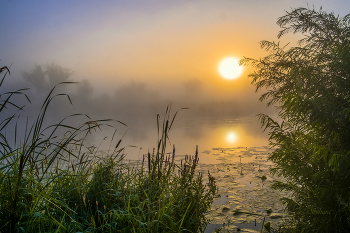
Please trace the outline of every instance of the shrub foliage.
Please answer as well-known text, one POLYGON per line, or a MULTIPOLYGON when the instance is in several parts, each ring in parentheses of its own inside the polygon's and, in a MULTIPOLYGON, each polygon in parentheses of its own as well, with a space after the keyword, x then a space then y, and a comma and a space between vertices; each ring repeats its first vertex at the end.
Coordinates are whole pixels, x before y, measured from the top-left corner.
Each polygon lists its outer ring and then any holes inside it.
POLYGON ((275 119, 263 114, 259 115, 263 126, 270 133, 270 143, 275 149, 270 158, 275 164, 272 172, 283 175, 287 181, 280 183, 275 183, 273 187, 292 191, 291 197, 283 199, 292 214, 296 230, 303 232, 350 232, 350 178, 350 71, 350 14, 342 17, 323 11, 321 7, 319 11, 307 8, 295 8, 278 19, 277 23, 281 28, 278 38, 288 33, 300 33, 304 36, 295 47, 283 46, 275 42, 261 41, 261 46, 268 51, 269 55, 258 60, 248 58, 244 58, 241 62, 246 65, 253 65, 256 69, 250 76, 257 90, 265 91, 259 99, 268 101, 267 105, 273 105, 277 107, 279 119, 275 119))

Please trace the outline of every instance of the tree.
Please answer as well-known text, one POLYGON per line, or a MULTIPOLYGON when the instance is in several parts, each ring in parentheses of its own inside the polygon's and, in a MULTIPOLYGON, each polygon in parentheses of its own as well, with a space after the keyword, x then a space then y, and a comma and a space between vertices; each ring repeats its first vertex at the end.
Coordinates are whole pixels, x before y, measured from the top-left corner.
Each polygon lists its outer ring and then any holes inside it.
MULTIPOLYGON (((38 111, 41 107, 41 104, 45 99, 50 92, 50 91, 54 90, 53 95, 61 95, 58 93, 64 92, 68 92, 68 83, 75 83, 71 81, 71 76, 74 72, 55 63, 51 63, 44 65, 35 65, 34 68, 29 71, 22 72, 23 79, 30 84, 24 84, 30 86, 29 94, 32 94, 31 103, 32 106, 25 111, 25 113, 29 118, 29 120, 34 120, 38 111), (67 83, 64 85, 59 85, 59 84, 67 83)), ((72 114, 71 108, 67 108, 66 101, 60 98, 55 98, 54 103, 50 105, 50 108, 54 108, 54 111, 48 111, 47 121, 51 122, 55 122, 65 116, 72 114)))
POLYGON ((249 58, 244 58, 241 63, 254 66, 256 70, 250 76, 257 90, 265 90, 259 100, 267 100, 267 106, 276 106, 280 120, 275 120, 264 114, 259 115, 261 121, 264 128, 269 131, 270 139, 270 145, 276 149, 268 157, 276 164, 271 172, 285 176, 285 182, 276 182, 273 187, 291 191, 291 197, 283 199, 294 220, 296 230, 307 232, 350 232, 350 226, 350 89, 350 14, 342 17, 323 11, 321 7, 319 11, 307 8, 296 8, 279 18, 277 23, 281 28, 278 38, 288 33, 302 33, 303 37, 296 47, 282 46, 278 43, 266 41, 261 41, 261 47, 268 51, 269 55, 258 60, 249 58))
POLYGON ((43 69, 41 65, 35 65, 34 69, 30 72, 23 72, 22 74, 24 79, 31 83, 34 87, 35 89, 41 93, 47 94, 54 86, 60 83, 68 81, 69 81, 70 76, 74 73, 70 69, 62 67, 54 63, 50 63, 45 66, 45 70, 43 69))

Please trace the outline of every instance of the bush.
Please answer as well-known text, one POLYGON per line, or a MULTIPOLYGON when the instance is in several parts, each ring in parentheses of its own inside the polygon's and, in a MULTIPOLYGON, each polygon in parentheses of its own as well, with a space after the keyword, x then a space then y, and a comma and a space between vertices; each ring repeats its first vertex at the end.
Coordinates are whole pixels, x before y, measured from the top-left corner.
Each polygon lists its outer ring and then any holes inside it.
POLYGON ((251 64, 257 68, 251 76, 257 90, 264 89, 265 93, 261 96, 261 100, 268 100, 268 105, 277 105, 279 120, 275 120, 268 116, 261 114, 260 118, 263 126, 270 132, 270 145, 276 149, 270 154, 270 160, 274 162, 276 166, 271 171, 285 177, 286 182, 276 182, 273 187, 292 191, 291 198, 282 199, 293 216, 292 220, 297 232, 350 232, 350 189, 350 164, 349 160, 350 150, 349 138, 350 134, 350 104, 349 100, 350 96, 350 14, 342 17, 320 10, 297 8, 278 19, 277 24, 282 28, 278 37, 290 32, 303 34, 304 38, 299 41, 299 47, 281 47, 279 43, 262 41, 261 46, 271 54, 259 60, 244 58, 241 63, 251 64))

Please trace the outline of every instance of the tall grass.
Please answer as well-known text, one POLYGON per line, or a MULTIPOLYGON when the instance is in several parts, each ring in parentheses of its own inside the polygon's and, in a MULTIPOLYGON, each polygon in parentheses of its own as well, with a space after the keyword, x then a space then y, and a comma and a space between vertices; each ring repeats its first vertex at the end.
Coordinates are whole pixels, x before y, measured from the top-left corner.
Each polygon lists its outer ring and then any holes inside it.
MULTIPOLYGON (((208 173, 208 178, 204 179, 202 174, 196 174, 195 170, 198 163, 198 149, 194 156, 187 156, 180 166, 175 163, 175 147, 172 154, 167 154, 168 135, 176 115, 170 118, 170 107, 167 108, 162 125, 157 115, 159 137, 156 149, 144 156, 144 160, 141 167, 130 167, 124 161, 124 149, 119 147, 121 140, 117 143, 115 149, 102 157, 97 156, 96 150, 84 146, 84 140, 93 130, 112 120, 88 121, 76 127, 65 123, 68 117, 79 117, 78 114, 68 116, 56 124, 45 128, 44 121, 49 106, 54 98, 69 96, 62 94, 54 94, 55 87, 45 100, 37 117, 32 125, 19 128, 19 112, 25 109, 12 101, 14 96, 24 96, 26 100, 31 102, 23 89, 1 94, 0 116, 8 116, 0 122, 0 232, 199 232, 203 232, 207 224, 205 214, 209 209, 216 191, 215 179, 208 173), (8 140, 6 132, 10 127, 14 132, 14 139, 8 140)), ((0 84, 0 89, 9 70, 4 66, 0 72, 4 74, 0 84)))

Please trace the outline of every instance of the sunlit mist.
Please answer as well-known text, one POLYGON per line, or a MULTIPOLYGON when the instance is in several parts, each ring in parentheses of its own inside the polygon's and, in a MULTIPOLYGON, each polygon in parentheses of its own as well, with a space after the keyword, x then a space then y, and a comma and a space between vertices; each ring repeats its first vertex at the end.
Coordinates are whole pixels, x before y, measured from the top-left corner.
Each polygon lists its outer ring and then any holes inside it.
POLYGON ((223 59, 220 63, 218 69, 221 76, 227 79, 234 79, 238 77, 242 74, 243 70, 243 66, 240 66, 238 62, 238 59, 231 57, 230 57, 223 59))

